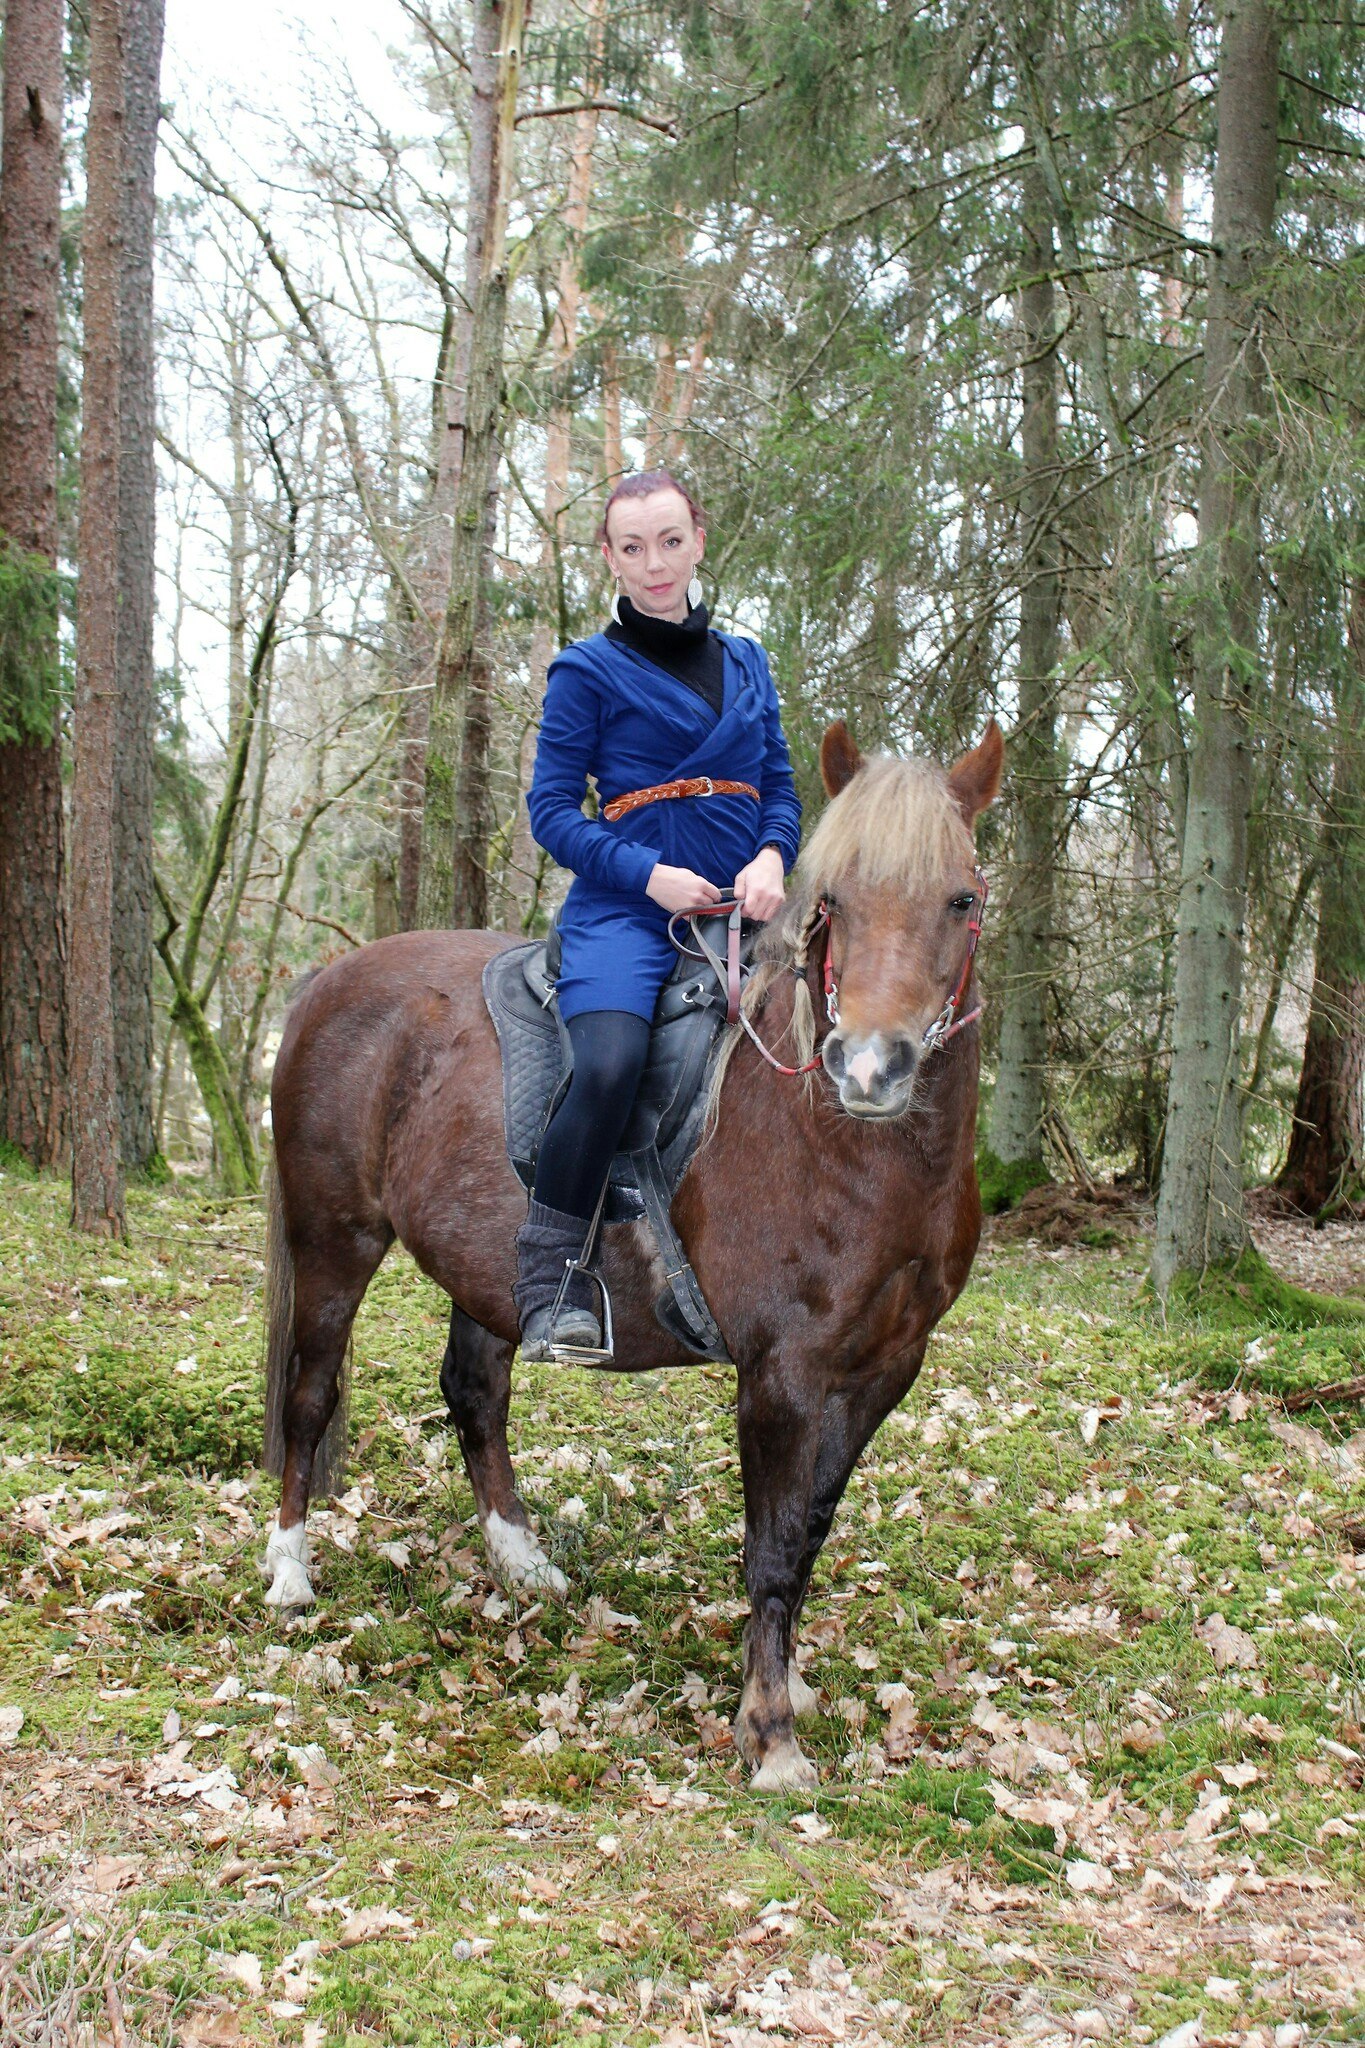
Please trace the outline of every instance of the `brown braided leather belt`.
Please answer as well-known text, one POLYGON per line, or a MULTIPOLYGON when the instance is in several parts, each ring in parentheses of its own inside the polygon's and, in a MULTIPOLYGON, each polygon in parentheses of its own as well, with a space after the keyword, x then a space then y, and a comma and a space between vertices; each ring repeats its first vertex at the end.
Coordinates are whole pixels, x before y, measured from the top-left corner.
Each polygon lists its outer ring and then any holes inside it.
POLYGON ((679 798, 711 796, 715 794, 748 796, 756 802, 761 802, 760 790, 744 782, 704 776, 677 780, 622 794, 603 806, 601 816, 612 822, 634 810, 655 802, 679 798))

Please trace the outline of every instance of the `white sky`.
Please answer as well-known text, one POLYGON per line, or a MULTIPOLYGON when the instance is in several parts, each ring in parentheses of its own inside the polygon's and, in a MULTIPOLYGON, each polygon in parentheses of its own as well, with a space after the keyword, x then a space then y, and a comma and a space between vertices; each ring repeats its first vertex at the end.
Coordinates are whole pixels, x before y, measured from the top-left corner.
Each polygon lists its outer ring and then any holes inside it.
MULTIPOLYGON (((367 107, 398 139, 431 132, 431 113, 412 98, 391 53, 413 49, 413 26, 397 0, 284 0, 167 0, 161 96, 173 124, 199 136, 213 160, 278 222, 289 202, 250 190, 250 173, 277 169, 288 140, 308 126, 307 73, 341 65, 362 86, 367 107)), ((184 538, 186 585, 202 601, 185 615, 180 639, 190 693, 184 708, 191 730, 207 741, 226 710, 227 634, 211 613, 224 603, 222 556, 217 544, 206 531, 193 531, 184 538)), ((231 472, 227 446, 208 432, 195 441, 194 453, 203 466, 221 477, 231 472)), ((165 580, 159 591, 157 659, 169 663, 173 589, 165 580)), ((156 170, 158 198, 164 201, 185 188, 180 172, 163 145, 156 170)), ((178 433, 185 424, 173 373, 163 357, 161 379, 168 420, 178 433)), ((170 571, 171 516, 164 499, 159 520, 158 551, 163 572, 170 571)), ((426 368, 431 346, 425 337, 412 337, 413 364, 426 368)), ((403 335, 394 336, 395 366, 402 375, 403 335)), ((160 303, 167 304, 165 284, 158 286, 160 303)), ((173 140, 163 127, 163 144, 173 140)))
POLYGON ((387 52, 406 43, 412 25, 396 0, 323 0, 315 6, 276 4, 276 0, 167 0, 162 96, 187 116, 199 109, 220 111, 235 98, 279 112, 288 112, 303 52, 309 48, 343 54, 357 77, 365 80, 375 110, 401 130, 412 107, 395 75, 387 52))

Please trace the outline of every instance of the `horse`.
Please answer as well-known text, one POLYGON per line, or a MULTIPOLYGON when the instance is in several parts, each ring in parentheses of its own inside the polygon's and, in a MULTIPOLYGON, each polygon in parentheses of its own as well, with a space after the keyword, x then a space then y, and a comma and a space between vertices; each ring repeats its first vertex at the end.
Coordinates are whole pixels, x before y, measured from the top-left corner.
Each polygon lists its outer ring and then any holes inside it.
MULTIPOLYGON (((971 1025, 973 954, 986 884, 974 856, 974 821, 999 792, 1004 744, 996 725, 948 771, 918 757, 862 756, 842 720, 824 733, 819 762, 829 800, 803 851, 786 912, 764 932, 744 1014, 765 1054, 735 1026, 723 1053, 706 1132, 678 1188, 671 1213, 737 1371, 737 1428, 745 1507, 743 1565, 750 1607, 734 1739, 758 1792, 806 1791, 818 1781, 793 1724, 817 1704, 794 1664, 795 1635, 812 1570, 859 1454, 917 1378, 931 1331, 964 1287, 979 1242, 981 1211, 974 1161, 980 1034, 971 1025)), ((352 1321, 373 1274, 396 1238, 453 1301, 441 1380, 495 1574, 515 1593, 565 1595, 568 1584, 543 1551, 518 1492, 506 1434, 517 1323, 512 1297, 515 1234, 527 1200, 504 1150, 498 1044, 480 992, 483 964, 511 939, 485 931, 412 931, 369 944, 320 970, 290 1005, 272 1080, 277 1235, 293 1286, 274 1287, 266 1389, 282 1429, 282 1495, 263 1561, 270 1603, 293 1608, 312 1601, 305 1523, 316 1452, 333 1414, 352 1321)), ((631 1373, 698 1362, 655 1319, 666 1277, 647 1224, 607 1225, 599 1255, 615 1308, 614 1371, 631 1373)))

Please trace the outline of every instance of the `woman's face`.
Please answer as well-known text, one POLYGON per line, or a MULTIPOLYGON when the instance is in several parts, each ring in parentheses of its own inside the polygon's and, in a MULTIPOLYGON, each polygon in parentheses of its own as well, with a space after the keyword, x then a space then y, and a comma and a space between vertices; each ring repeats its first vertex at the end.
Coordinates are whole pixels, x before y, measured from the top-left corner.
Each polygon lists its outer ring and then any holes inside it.
POLYGON ((603 545, 604 557, 628 597, 641 613, 682 622, 688 615, 687 588, 704 552, 705 530, 695 525, 688 505, 679 492, 667 487, 642 498, 619 500, 608 514, 608 536, 603 545))

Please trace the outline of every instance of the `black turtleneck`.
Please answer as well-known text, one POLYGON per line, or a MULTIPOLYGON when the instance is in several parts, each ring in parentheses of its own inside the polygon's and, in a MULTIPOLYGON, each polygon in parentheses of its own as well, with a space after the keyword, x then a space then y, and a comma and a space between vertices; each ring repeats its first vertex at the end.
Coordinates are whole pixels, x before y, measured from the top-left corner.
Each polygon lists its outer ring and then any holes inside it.
POLYGON ((709 615, 704 603, 693 608, 683 623, 652 617, 639 611, 623 593, 618 600, 619 622, 614 618, 606 627, 606 637, 631 647, 699 694, 719 718, 723 699, 724 657, 722 642, 709 630, 709 615))

